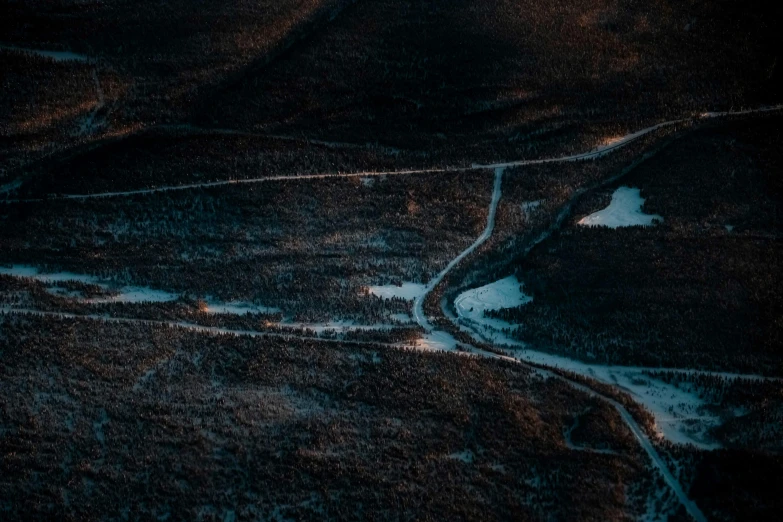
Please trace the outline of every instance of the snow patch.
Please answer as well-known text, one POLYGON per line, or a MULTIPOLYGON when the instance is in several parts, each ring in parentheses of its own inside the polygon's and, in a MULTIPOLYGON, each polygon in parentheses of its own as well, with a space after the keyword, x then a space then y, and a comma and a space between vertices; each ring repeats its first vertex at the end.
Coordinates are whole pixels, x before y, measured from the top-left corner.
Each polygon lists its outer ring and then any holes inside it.
POLYGON ((417 283, 404 282, 400 285, 396 285, 392 284, 388 285, 377 285, 367 287, 370 294, 386 299, 390 299, 395 297, 409 300, 413 300, 422 295, 425 291, 425 285, 417 283))
MULTIPOLYGON (((90 275, 67 272, 41 273, 36 267, 25 265, 13 265, 9 267, 0 267, 0 275, 30 278, 46 283, 53 283, 69 281, 99 286, 107 290, 115 290, 111 283, 102 280, 97 277, 90 275)), ((146 287, 134 286, 116 287, 117 293, 110 296, 97 298, 81 299, 82 302, 91 303, 118 303, 165 302, 177 299, 179 295, 160 290, 156 290, 146 287)), ((68 296, 61 288, 46 288, 51 293, 62 296, 68 296)))
POLYGON ((466 449, 466 450, 459 452, 452 453, 448 455, 447 454, 447 458, 460 461, 466 464, 470 464, 474 462, 474 455, 472 451, 466 449))
POLYGON ((68 272, 42 273, 35 267, 27 265, 12 265, 9 267, 0 266, 0 275, 6 275, 20 277, 32 278, 42 282, 53 282, 74 281, 86 284, 98 284, 98 279, 93 276, 68 272))
POLYGON ((642 225, 647 226, 652 225, 654 221, 662 221, 662 216, 645 214, 642 210, 642 206, 645 200, 640 196, 640 189, 622 186, 615 191, 609 206, 581 219, 578 224, 584 226, 605 226, 611 228, 642 225))
POLYGON ((89 299, 83 301, 90 303, 129 303, 158 302, 166 302, 178 299, 179 295, 164 291, 152 289, 147 287, 129 286, 121 288, 118 294, 106 297, 89 299))
MULTIPOLYGON (((68 272, 41 272, 38 268, 27 265, 12 265, 8 267, 0 267, 0 275, 7 275, 17 277, 31 278, 44 283, 54 283, 70 281, 91 285, 95 285, 112 292, 110 296, 91 298, 80 298, 78 294, 59 287, 52 287, 46 288, 49 292, 62 297, 72 297, 82 302, 95 304, 106 303, 120 303, 167 302, 179 299, 180 295, 175 293, 141 286, 120 286, 115 283, 91 275, 68 272)), ((243 303, 234 302, 224 303, 207 300, 208 313, 222 313, 242 315, 249 312, 260 313, 276 313, 279 309, 243 303)))
POLYGON ((653 379, 643 373, 647 371, 666 370, 661 368, 628 367, 591 364, 529 349, 515 353, 516 358, 526 361, 562 369, 593 378, 601 382, 612 385, 630 394, 632 398, 647 408, 654 417, 656 430, 660 436, 671 442, 681 444, 691 444, 704 449, 713 449, 720 446, 708 438, 709 429, 722 423, 720 416, 709 411, 707 402, 694 393, 681 389, 674 385, 653 379))
POLYGON ((286 328, 308 330, 312 331, 318 334, 335 332, 362 331, 382 331, 394 329, 396 325, 388 324, 373 324, 369 325, 363 324, 358 324, 354 321, 348 320, 337 320, 318 323, 286 322, 272 323, 275 327, 286 328))
POLYGON ((8 194, 13 192, 21 186, 22 182, 21 180, 15 180, 4 185, 0 186, 0 194, 8 194))
POLYGON ((526 217, 530 217, 535 211, 535 210, 539 208, 543 200, 537 200, 533 201, 524 202, 521 204, 521 208, 526 217))
POLYGON ((657 370, 653 368, 603 365, 587 363, 527 348, 526 344, 510 337, 510 331, 519 327, 501 320, 484 317, 484 311, 519 306, 533 300, 524 293, 515 277, 511 276, 490 284, 464 292, 455 299, 459 327, 464 331, 499 345, 515 349, 514 357, 524 361, 574 372, 614 386, 628 393, 637 401, 644 405, 655 417, 656 428, 661 436, 672 442, 684 444, 688 442, 706 450, 718 447, 707 435, 710 428, 721 424, 721 418, 706 408, 709 404, 696 394, 647 376, 643 372, 657 370))
POLYGON ((472 328, 473 332, 478 334, 486 341, 505 343, 509 341, 507 334, 517 326, 496 318, 485 317, 484 312, 486 311, 517 307, 532 302, 532 297, 523 292, 521 283, 513 275, 484 286, 466 291, 458 295, 454 302, 457 314, 461 321, 472 328))
POLYGON ((430 331, 415 341, 414 348, 430 351, 455 351, 457 347, 457 342, 455 338, 448 333, 443 331, 430 331))
POLYGON ((476 321, 484 320, 484 311, 497 310, 505 308, 514 308, 532 301, 532 297, 522 292, 522 286, 515 276, 510 276, 483 286, 462 292, 455 300, 455 305, 459 316, 465 318, 476 321))
POLYGON ((413 321, 410 315, 405 313, 394 313, 396 314, 391 314, 390 317, 392 320, 397 321, 401 323, 409 323, 413 324, 413 321))

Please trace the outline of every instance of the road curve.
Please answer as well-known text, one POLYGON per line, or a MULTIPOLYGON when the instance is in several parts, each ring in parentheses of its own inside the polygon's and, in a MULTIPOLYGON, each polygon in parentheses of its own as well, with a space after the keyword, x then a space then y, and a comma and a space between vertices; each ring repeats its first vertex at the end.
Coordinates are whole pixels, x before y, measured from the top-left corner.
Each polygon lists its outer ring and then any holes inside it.
POLYGON ((502 176, 504 168, 496 167, 492 195, 487 218, 487 224, 483 232, 469 247, 464 250, 456 257, 449 262, 446 267, 433 278, 427 285, 422 293, 414 299, 413 312, 413 319, 427 332, 432 331, 432 327, 423 311, 423 303, 427 295, 441 282, 443 278, 449 271, 490 237, 494 228, 496 211, 501 195, 502 176))

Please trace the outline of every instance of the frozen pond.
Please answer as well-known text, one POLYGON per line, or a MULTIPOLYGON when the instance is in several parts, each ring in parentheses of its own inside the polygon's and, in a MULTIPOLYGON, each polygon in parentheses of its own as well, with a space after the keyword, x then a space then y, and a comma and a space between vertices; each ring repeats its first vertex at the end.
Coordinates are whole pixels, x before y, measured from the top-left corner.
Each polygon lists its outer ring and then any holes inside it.
POLYGON ((611 203, 605 208, 581 219, 578 224, 584 226, 603 226, 614 228, 640 225, 645 226, 651 225, 656 221, 662 221, 662 216, 646 214, 642 211, 642 206, 645 200, 640 196, 640 189, 623 186, 617 189, 612 196, 611 203))

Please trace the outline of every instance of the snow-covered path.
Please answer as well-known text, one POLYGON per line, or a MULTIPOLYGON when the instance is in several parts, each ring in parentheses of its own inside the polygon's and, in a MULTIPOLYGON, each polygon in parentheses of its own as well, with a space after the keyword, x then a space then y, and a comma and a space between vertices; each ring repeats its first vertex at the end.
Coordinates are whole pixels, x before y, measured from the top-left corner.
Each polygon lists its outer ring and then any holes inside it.
MULTIPOLYGON (((705 516, 697 505, 687 496, 678 480, 672 474, 668 467, 652 444, 647 436, 642 430, 624 406, 614 400, 595 393, 595 396, 606 401, 614 407, 619 413, 626 424, 642 447, 650 457, 654 465, 661 473, 665 481, 670 487, 686 510, 696 522, 706 522, 707 520, 705 516)), ((589 393, 589 388, 581 387, 582 390, 589 393)), ((569 381, 572 385, 576 386, 576 383, 569 381)))
MULTIPOLYGON (((85 199, 128 196, 223 186, 237 184, 254 184, 258 183, 303 180, 404 175, 465 172, 475 170, 494 170, 520 166, 548 163, 570 162, 594 159, 608 154, 658 129, 688 121, 687 119, 679 119, 660 123, 618 138, 607 144, 586 152, 567 156, 529 160, 521 160, 488 164, 476 164, 466 167, 438 167, 418 169, 409 169, 390 171, 369 171, 346 173, 332 173, 289 175, 281 175, 242 179, 232 179, 217 181, 165 186, 155 188, 84 194, 66 194, 44 198, 24 199, 0 199, 0 202, 13 203, 38 202, 62 199, 85 199)), ((699 115, 695 119, 707 119, 778 111, 783 109, 783 105, 737 111, 715 112, 706 112, 699 115)), ((228 132, 225 128, 221 132, 228 132)))
POLYGON ((660 123, 618 138, 609 143, 587 152, 567 156, 534 160, 522 160, 489 164, 484 165, 478 164, 474 165, 475 168, 507 168, 519 166, 532 165, 559 162, 571 162, 598 158, 608 154, 634 141, 643 136, 659 129, 687 121, 686 119, 680 119, 660 123))

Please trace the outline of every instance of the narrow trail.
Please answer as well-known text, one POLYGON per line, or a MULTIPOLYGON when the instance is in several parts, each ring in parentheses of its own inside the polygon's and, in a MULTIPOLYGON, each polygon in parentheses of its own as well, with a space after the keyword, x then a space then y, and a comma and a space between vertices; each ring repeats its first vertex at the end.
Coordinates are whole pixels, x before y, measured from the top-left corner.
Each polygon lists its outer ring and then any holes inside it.
POLYGON ((200 325, 183 321, 177 321, 146 319, 90 314, 77 314, 65 312, 54 312, 22 308, 0 307, 0 318, 4 315, 29 315, 43 317, 53 317, 61 319, 76 319, 91 320, 112 323, 135 324, 150 326, 160 326, 172 328, 178 328, 206 334, 219 336, 223 335, 255 337, 268 337, 286 340, 299 340, 373 346, 384 346, 392 348, 404 348, 408 346, 401 343, 390 343, 311 336, 295 333, 287 333, 271 331, 245 330, 238 330, 220 327, 215 327, 200 325))
MULTIPOLYGON (((479 170, 492 170, 503 168, 549 163, 572 162, 594 159, 608 154, 633 142, 646 135, 659 129, 687 121, 689 119, 677 119, 653 125, 622 137, 611 143, 583 153, 551 158, 512 161, 489 164, 474 164, 470 166, 454 167, 439 167, 385 171, 367 171, 347 173, 332 173, 289 175, 281 175, 241 179, 232 179, 217 181, 165 186, 153 188, 83 194, 75 194, 51 195, 44 198, 18 199, 0 199, 0 203, 22 203, 61 200, 80 200, 98 198, 121 197, 233 185, 288 181, 382 176, 451 173, 479 170)), ((694 119, 708 119, 778 111, 783 109, 783 105, 738 111, 708 112, 699 115, 694 119)), ((220 129, 223 134, 230 131, 227 129, 220 129)))
MULTIPOLYGON (((611 398, 603 395, 590 388, 547 369, 531 365, 523 361, 484 350, 470 345, 470 351, 480 356, 509 361, 529 368, 541 375, 558 379, 581 391, 606 402, 616 409, 620 416, 663 477, 665 481, 678 498, 681 503, 696 522, 706 522, 706 518, 699 508, 687 495, 651 442, 649 438, 623 405, 611 398)), ((491 236, 494 229, 496 209, 502 194, 502 175, 504 167, 497 165, 495 172, 495 180, 485 229, 475 242, 453 259, 427 286, 424 291, 414 302, 414 319, 426 332, 437 334, 423 311, 423 304, 429 294, 455 266, 491 236)), ((455 326, 459 327, 454 318, 449 317, 455 326)), ((537 242, 543 241, 543 236, 537 242)))
MULTIPOLYGON (((492 197, 490 202, 486 226, 483 232, 471 245, 450 261, 444 269, 430 281, 425 290, 414 302, 413 315, 415 320, 426 332, 449 335, 448 332, 435 330, 424 312, 423 307, 426 298, 450 271, 488 239, 494 231, 496 210, 502 194, 502 177, 505 168, 546 163, 581 161, 596 158, 612 152, 658 129, 686 121, 681 119, 661 123, 625 136, 612 143, 584 153, 560 157, 534 160, 523 160, 466 167, 444 167, 378 172, 336 173, 264 177, 239 180, 229 180, 104 193, 63 195, 44 199, 0 200, 9 203, 19 203, 66 199, 85 199, 126 196, 239 184, 316 179, 402 175, 459 172, 491 169, 495 171, 492 197)), ((509 361, 526 367, 541 375, 558 379, 581 391, 604 401, 616 409, 623 420, 687 511, 696 522, 706 522, 706 518, 698 507, 687 495, 645 433, 622 404, 586 386, 545 368, 469 345, 472 354, 509 361)), ((28 314, 66 318, 82 318, 124 323, 139 323, 182 328, 215 335, 239 335, 277 337, 287 339, 309 339, 315 341, 349 344, 384 345, 384 343, 309 337, 272 332, 244 331, 194 325, 189 323, 96 316, 18 309, 0 309, 0 313, 28 314)), ((526 248, 525 252, 548 237, 552 230, 559 226, 568 214, 576 198, 589 189, 580 189, 563 208, 552 227, 544 232, 526 248)), ((736 111, 703 113, 697 118, 702 119, 776 111, 783 109, 783 104, 773 107, 736 111)), ((446 315, 457 327, 456 318, 446 315)), ((472 334, 474 340, 481 341, 472 334)), ((405 346, 389 344, 395 347, 405 346)))
POLYGON ((90 57, 68 51, 56 51, 41 49, 26 48, 9 45, 0 45, 0 50, 6 50, 6 51, 37 56, 50 59, 56 62, 65 62, 69 61, 82 62, 89 62, 93 61, 90 57))

